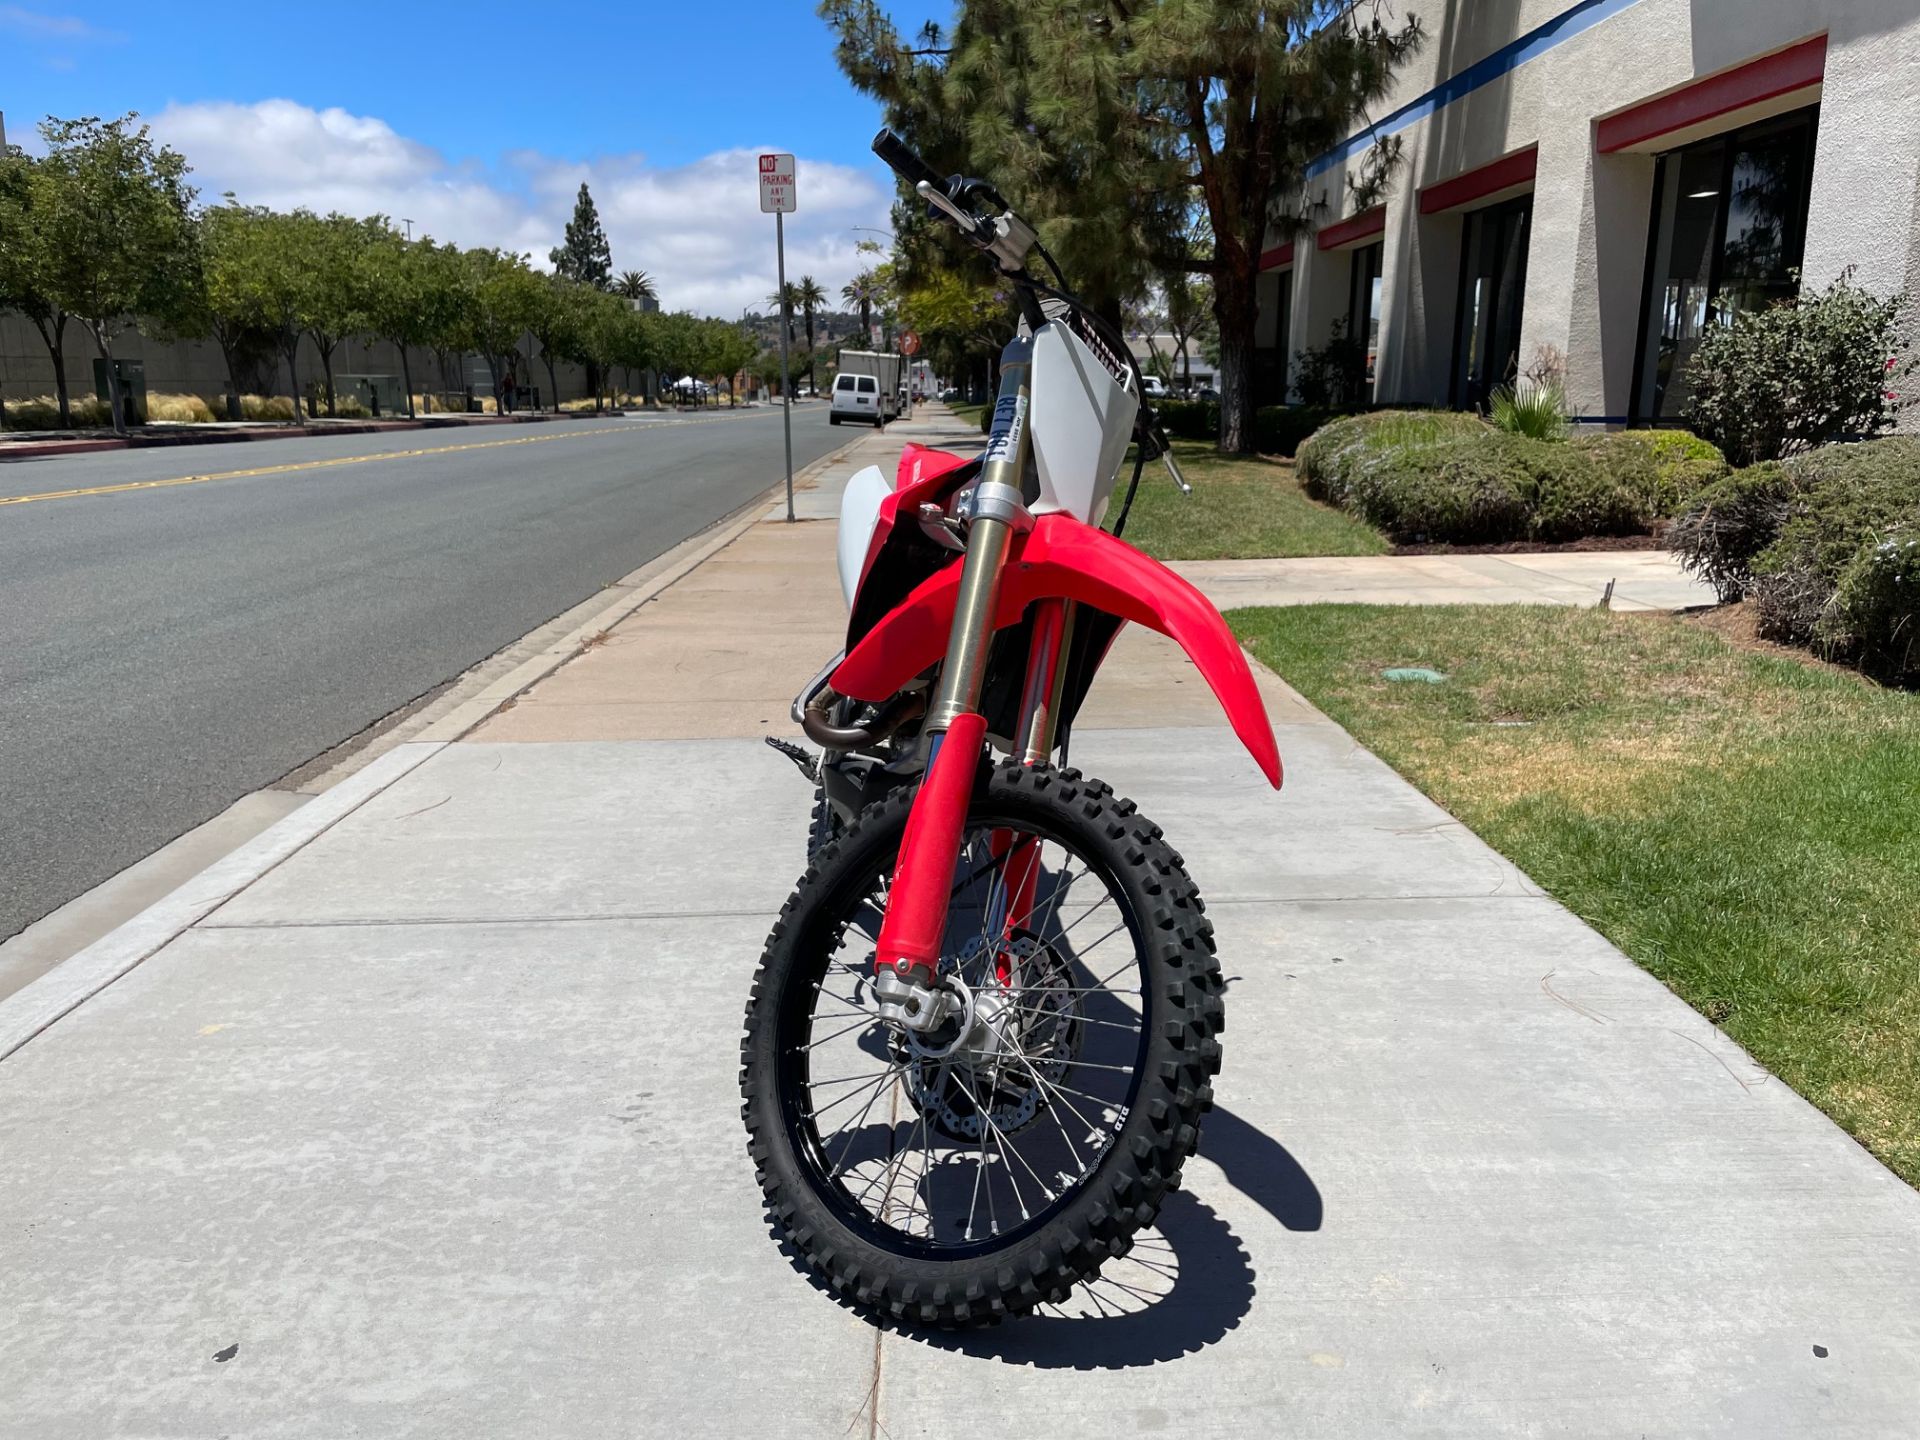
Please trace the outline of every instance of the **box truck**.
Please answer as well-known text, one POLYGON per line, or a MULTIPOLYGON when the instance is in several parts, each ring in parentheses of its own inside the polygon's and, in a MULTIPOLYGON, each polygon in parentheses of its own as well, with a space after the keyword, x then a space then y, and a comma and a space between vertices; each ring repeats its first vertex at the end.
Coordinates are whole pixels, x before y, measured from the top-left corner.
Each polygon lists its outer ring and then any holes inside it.
POLYGON ((830 423, 838 425, 844 420, 866 421, 878 427, 898 416, 905 371, 905 357, 900 354, 842 349, 838 353, 838 367, 831 400, 830 423))

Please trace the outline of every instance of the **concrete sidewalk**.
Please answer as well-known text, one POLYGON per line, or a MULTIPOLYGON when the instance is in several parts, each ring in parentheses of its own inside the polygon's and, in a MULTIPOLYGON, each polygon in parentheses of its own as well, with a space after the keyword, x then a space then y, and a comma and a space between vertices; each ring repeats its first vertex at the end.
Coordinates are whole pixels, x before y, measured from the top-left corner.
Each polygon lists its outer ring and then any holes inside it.
MULTIPOLYGON (((1070 1310, 963 1337, 880 1333, 809 1287, 768 1241, 738 1123, 737 1038, 747 982, 769 924, 799 869, 809 791, 755 736, 787 732, 786 701, 839 640, 830 524, 757 524, 553 676, 459 741, 402 745, 122 931, 0 1006, 0 1090, 0 1434, 39 1437, 176 1434, 501 1436, 1412 1435, 1887 1436, 1910 1433, 1920 1400, 1920 1196, 1275 678, 1262 675, 1290 778, 1276 798, 1219 720, 1203 683, 1163 641, 1130 633, 1094 691, 1072 754, 1167 828, 1208 898, 1232 992, 1219 1106, 1159 1229, 1070 1310), (146 957, 83 1004, 87 978, 146 957)), ((937 419, 866 438, 803 499, 818 514, 852 467, 944 430, 937 419)))
POLYGON ((1685 571, 1670 551, 1618 551, 1339 557, 1175 562, 1173 566, 1223 608, 1318 603, 1396 604, 1511 604, 1596 605, 1612 583, 1611 608, 1623 611, 1675 610, 1717 603, 1713 588, 1685 571))

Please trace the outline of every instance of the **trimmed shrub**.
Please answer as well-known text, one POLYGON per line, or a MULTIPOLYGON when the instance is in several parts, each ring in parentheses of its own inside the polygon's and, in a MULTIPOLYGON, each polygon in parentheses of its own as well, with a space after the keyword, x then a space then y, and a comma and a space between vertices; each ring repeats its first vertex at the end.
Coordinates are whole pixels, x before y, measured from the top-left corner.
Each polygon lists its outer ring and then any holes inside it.
POLYGON ((1737 316, 1731 325, 1710 327, 1685 367, 1687 424, 1741 465, 1793 456, 1842 438, 1872 436, 1891 428, 1900 403, 1895 393, 1914 369, 1902 333, 1906 297, 1876 298, 1844 276, 1823 292, 1804 292, 1794 301, 1737 316))
POLYGON ((1296 464, 1303 485, 1309 494, 1336 505, 1348 506, 1351 493, 1369 469, 1389 457, 1422 451, 1461 440, 1488 436, 1488 428, 1472 415, 1440 411, 1377 411, 1337 419, 1323 426, 1297 448, 1296 464))
MULTIPOLYGON (((1792 643, 1809 645, 1838 588, 1840 578, 1864 548, 1879 542, 1920 505, 1920 439, 1897 437, 1877 441, 1827 447, 1789 461, 1783 467, 1793 488, 1777 538, 1751 562, 1762 635, 1792 643)), ((1844 638, 1828 631, 1827 645, 1844 649, 1844 638)))
POLYGON ((1741 600, 1753 581, 1752 561, 1774 541, 1786 519, 1788 503, 1795 490, 1795 480, 1781 464, 1770 462, 1738 471, 1704 488, 1669 530, 1666 541, 1687 568, 1711 585, 1723 604, 1741 600))
POLYGON ((1544 542, 1564 542, 1586 537, 1631 534, 1645 530, 1646 508, 1642 493, 1597 460, 1590 450, 1566 444, 1508 435, 1500 442, 1513 451, 1515 460, 1529 471, 1533 489, 1529 528, 1530 537, 1544 542))
POLYGON ((1685 510, 1706 487, 1731 473, 1725 458, 1713 445, 1689 433, 1676 430, 1635 430, 1577 435, 1573 443, 1588 452, 1605 468, 1639 497, 1645 520, 1673 517, 1685 510))
POLYGON ((1920 624, 1920 509, 1909 513, 1887 534, 1862 546, 1840 574, 1832 601, 1814 625, 1815 642, 1832 658, 1848 658, 1869 673, 1897 683, 1920 678, 1920 644, 1915 630, 1920 624))
POLYGON ((1354 467, 1347 485, 1348 506, 1402 543, 1496 543, 1522 538, 1527 534, 1534 476, 1518 448, 1539 442, 1501 440, 1484 434, 1454 438, 1434 444, 1377 450, 1368 462, 1354 467))

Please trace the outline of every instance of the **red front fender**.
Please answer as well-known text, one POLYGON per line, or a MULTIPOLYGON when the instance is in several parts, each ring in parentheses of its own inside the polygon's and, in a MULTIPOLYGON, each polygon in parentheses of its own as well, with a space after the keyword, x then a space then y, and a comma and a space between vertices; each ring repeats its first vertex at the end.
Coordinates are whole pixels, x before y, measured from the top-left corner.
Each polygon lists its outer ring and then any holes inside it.
MULTIPOLYGON (((1039 517, 1030 533, 1014 537, 1000 588, 995 629, 1016 624, 1035 600, 1058 597, 1074 600, 1169 636, 1189 655, 1219 700, 1234 730, 1274 787, 1281 785, 1281 764, 1272 728, 1243 652, 1220 614, 1196 588, 1160 563, 1108 533, 1062 514, 1039 517)), ((888 699, 915 676, 942 658, 947 647, 961 567, 955 562, 925 581, 860 640, 833 674, 831 684, 838 693, 871 703, 888 699)))

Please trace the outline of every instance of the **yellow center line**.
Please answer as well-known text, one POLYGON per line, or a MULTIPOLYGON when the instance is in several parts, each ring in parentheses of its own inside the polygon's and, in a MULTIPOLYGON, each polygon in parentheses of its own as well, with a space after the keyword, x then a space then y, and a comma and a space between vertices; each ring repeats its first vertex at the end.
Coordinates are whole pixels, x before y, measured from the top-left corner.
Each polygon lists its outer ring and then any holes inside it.
MULTIPOLYGON (((548 434, 332 458, 163 479, 68 489, 16 496, 0 496, 0 507, 49 500, 114 494, 308 470, 450 454, 508 446, 542 443, 613 433, 643 434, 664 422, 644 426, 618 425, 548 434)), ((664 424, 686 423, 669 421, 664 424)))

